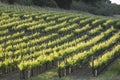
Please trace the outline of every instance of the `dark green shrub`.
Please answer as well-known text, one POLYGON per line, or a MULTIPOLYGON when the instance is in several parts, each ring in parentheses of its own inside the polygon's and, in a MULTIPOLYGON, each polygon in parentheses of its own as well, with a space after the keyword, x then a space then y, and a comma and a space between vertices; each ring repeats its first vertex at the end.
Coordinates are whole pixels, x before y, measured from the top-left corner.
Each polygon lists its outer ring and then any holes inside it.
POLYGON ((15 0, 0 0, 1 2, 5 3, 14 4, 15 0))
POLYGON ((54 0, 32 0, 34 4, 34 5, 41 6, 53 7, 57 7, 57 5, 54 0))
POLYGON ((14 1, 18 4, 25 5, 32 5, 33 4, 32 0, 16 0, 14 1))
POLYGON ((60 8, 69 9, 70 9, 72 2, 72 0, 55 0, 55 1, 60 8))

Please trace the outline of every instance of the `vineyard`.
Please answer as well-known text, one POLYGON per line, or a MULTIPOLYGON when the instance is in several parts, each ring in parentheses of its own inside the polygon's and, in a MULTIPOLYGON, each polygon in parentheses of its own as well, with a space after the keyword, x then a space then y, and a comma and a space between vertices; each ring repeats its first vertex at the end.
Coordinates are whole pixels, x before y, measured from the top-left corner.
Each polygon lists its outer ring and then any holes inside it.
POLYGON ((29 7, 9 6, 0 6, 0 76, 6 74, 8 74, 14 72, 18 72, 20 77, 19 76, 20 80, 22 80, 35 76, 39 75, 44 72, 54 68, 55 69, 57 69, 58 77, 64 77, 68 75, 85 66, 89 68, 92 73, 91 75, 97 76, 99 74, 105 69, 114 61, 120 56, 120 20, 117 19, 107 18, 92 15, 86 15, 82 14, 65 12, 55 11, 51 11, 34 8, 29 7))

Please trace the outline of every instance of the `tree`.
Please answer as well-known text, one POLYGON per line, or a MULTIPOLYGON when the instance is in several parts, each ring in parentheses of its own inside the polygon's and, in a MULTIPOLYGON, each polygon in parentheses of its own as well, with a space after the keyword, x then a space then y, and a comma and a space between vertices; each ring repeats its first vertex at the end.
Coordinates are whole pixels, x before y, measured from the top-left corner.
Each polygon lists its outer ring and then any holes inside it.
POLYGON ((94 4, 98 2, 110 2, 110 0, 75 0, 78 1, 82 1, 89 4, 94 4))
POLYGON ((8 3, 13 4, 14 4, 15 0, 8 0, 8 3))
POLYGON ((1 2, 5 3, 14 4, 14 1, 16 0, 0 0, 1 2))
POLYGON ((57 6, 54 0, 33 0, 31 1, 35 4, 33 5, 42 6, 53 7, 57 7, 57 6))
POLYGON ((69 9, 70 9, 71 3, 72 5, 72 0, 55 0, 55 1, 60 8, 69 9))

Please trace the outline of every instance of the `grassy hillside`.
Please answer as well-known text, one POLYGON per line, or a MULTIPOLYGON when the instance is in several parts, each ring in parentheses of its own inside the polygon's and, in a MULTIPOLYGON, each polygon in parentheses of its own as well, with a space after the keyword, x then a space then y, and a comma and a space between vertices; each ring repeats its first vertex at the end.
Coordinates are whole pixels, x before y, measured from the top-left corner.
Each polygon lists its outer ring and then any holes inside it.
POLYGON ((54 79, 58 79, 58 76, 63 78, 59 79, 62 80, 68 80, 75 75, 83 73, 84 75, 94 76, 98 76, 102 71, 107 69, 110 64, 117 59, 120 55, 120 20, 118 19, 109 18, 100 16, 90 15, 81 13, 81 14, 73 12, 62 10, 50 10, 32 7, 19 6, 7 5, 1 4, 0 7, 0 76, 6 76, 4 78, 0 77, 0 80, 2 79, 9 80, 9 79, 12 75, 16 74, 16 76, 12 77, 12 80, 15 80, 19 75, 20 80, 23 80, 29 78, 34 77, 41 74, 41 77, 36 78, 36 80, 43 79, 43 80, 47 80, 47 76, 48 74, 48 78, 54 79))

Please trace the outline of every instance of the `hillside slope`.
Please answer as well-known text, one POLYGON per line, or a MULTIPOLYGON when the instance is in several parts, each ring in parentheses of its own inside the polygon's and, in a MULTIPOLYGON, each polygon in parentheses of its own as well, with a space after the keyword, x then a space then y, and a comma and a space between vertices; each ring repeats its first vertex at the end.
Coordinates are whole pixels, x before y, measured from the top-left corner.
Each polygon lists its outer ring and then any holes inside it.
POLYGON ((63 77, 77 72, 77 70, 84 72, 80 69, 84 68, 86 70, 90 71, 85 73, 90 73, 92 77, 92 75, 96 76, 109 66, 109 64, 110 64, 120 56, 120 20, 118 19, 109 18, 105 17, 91 15, 87 15, 75 13, 70 13, 67 11, 54 11, 46 10, 39 8, 31 7, 7 5, 0 5, 0 76, 7 74, 9 74, 15 72, 19 75, 21 80, 36 76, 47 71, 55 68, 59 77, 63 77))

